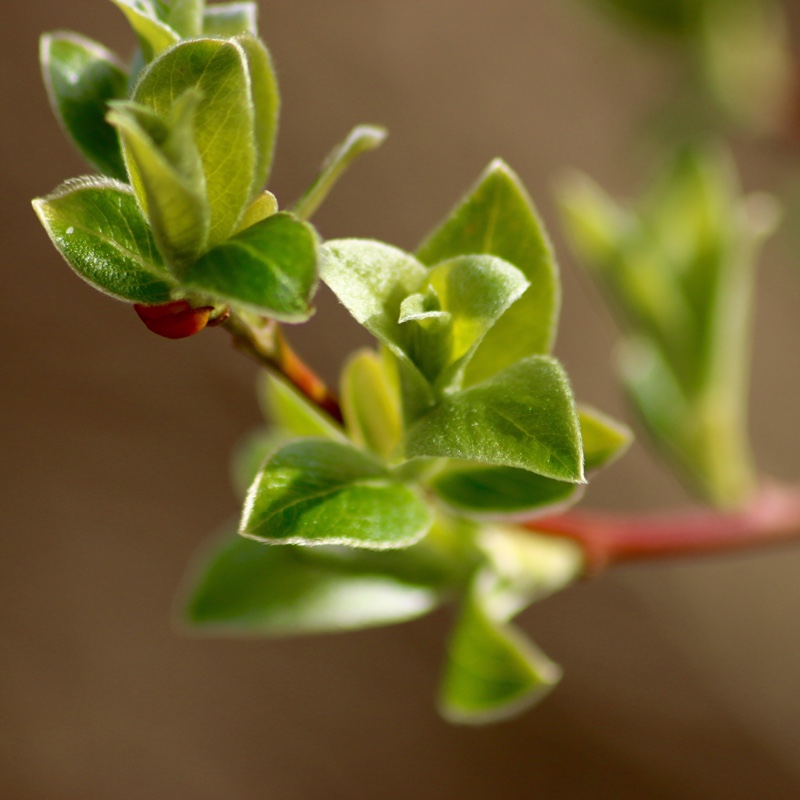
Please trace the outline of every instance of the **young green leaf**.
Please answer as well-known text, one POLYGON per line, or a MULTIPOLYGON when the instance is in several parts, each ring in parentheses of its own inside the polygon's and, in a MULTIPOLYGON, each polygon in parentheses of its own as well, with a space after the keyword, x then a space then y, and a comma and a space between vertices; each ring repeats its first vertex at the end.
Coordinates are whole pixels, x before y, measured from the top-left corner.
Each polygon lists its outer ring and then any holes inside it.
POLYGON ((309 545, 336 544, 378 550, 407 547, 423 537, 432 525, 432 515, 427 505, 410 486, 394 481, 384 466, 346 444, 322 440, 304 439, 285 446, 267 461, 248 494, 239 533, 248 537, 276 544, 302 544, 309 545))
POLYGON ((207 244, 210 220, 210 210, 205 193, 205 179, 199 153, 194 141, 194 116, 200 97, 190 89, 174 103, 168 119, 163 119, 148 108, 132 102, 115 102, 107 118, 120 131, 130 175, 142 209, 148 218, 157 244, 174 274, 178 275, 204 252, 207 244))
POLYGON ((144 60, 148 62, 179 41, 179 34, 159 18, 155 7, 151 0, 111 0, 124 14, 137 35, 144 60))
POLYGON ((496 256, 509 262, 521 271, 530 284, 526 292, 502 317, 487 336, 467 369, 466 385, 477 383, 525 357, 549 352, 554 338, 560 301, 557 267, 550 245, 531 200, 515 173, 503 161, 495 160, 488 168, 468 195, 443 224, 420 247, 417 257, 428 266, 462 255, 482 254, 496 256))
POLYGON ((233 451, 230 467, 231 482, 237 493, 242 499, 246 496, 248 490, 269 455, 280 447, 286 441, 277 430, 260 427, 247 434, 238 442, 233 451))
POLYGON ((204 0, 154 0, 154 9, 160 19, 183 38, 198 36, 202 33, 204 0))
POLYGON ((320 173, 310 187, 294 207, 294 211, 300 218, 309 219, 325 199, 339 178, 355 159, 360 155, 375 149, 381 145, 388 134, 384 128, 370 125, 358 125, 348 135, 328 156, 320 173))
POLYGON ((237 233, 278 212, 278 202, 274 195, 268 191, 264 191, 256 196, 248 206, 239 222, 236 232, 237 233))
POLYGON ((578 419, 567 377, 558 362, 546 356, 532 356, 483 382, 446 398, 412 427, 407 434, 406 453, 407 457, 424 456, 458 458, 488 465, 517 467, 559 480, 583 482, 583 459, 578 419))
POLYGON ((317 235, 309 224, 298 220, 286 213, 277 213, 245 229, 201 257, 182 275, 182 285, 213 296, 219 300, 240 305, 253 311, 285 321, 298 321, 308 318, 312 311, 309 301, 316 284, 317 268, 317 235))
POLYGON ((585 471, 591 471, 610 464, 622 455, 629 447, 633 438, 633 434, 629 428, 595 409, 580 405, 578 409, 584 457, 584 467, 585 471))
POLYGON ((523 274, 513 266, 499 258, 491 256, 466 255, 438 264, 430 270, 428 286, 435 292, 442 309, 450 314, 451 320, 448 341, 449 346, 443 373, 436 376, 438 385, 443 388, 458 385, 464 370, 492 328, 524 293, 529 285, 523 274))
POLYGON ((113 53, 94 41, 73 33, 60 32, 42 36, 40 44, 40 59, 43 76, 52 108, 64 129, 90 164, 104 174, 122 180, 127 178, 116 131, 105 121, 108 101, 124 97, 127 89, 127 76, 125 67, 113 53))
POLYGON ((202 161, 205 176, 207 198, 211 213, 208 246, 212 247, 226 240, 236 228, 244 210, 252 197, 256 155, 253 107, 247 57, 241 45, 234 40, 208 39, 193 39, 177 45, 149 65, 142 74, 133 94, 133 101, 150 108, 163 118, 168 118, 176 99, 191 90, 199 94, 200 98, 194 118, 194 139, 202 161))
POLYGON ((225 539, 206 561, 192 591, 186 610, 187 620, 192 626, 218 633, 280 635, 332 632, 398 623, 418 617, 434 609, 442 600, 442 586, 431 571, 415 569, 415 548, 396 552, 381 552, 325 547, 312 548, 291 546, 274 547, 237 536, 225 539))
POLYGON ((342 381, 342 407, 348 433, 355 443, 387 459, 395 452, 402 438, 402 419, 396 393, 386 372, 385 362, 375 351, 364 349, 354 354, 344 367, 342 381))
POLYGON ((331 240, 326 243, 320 276, 356 320, 399 355, 404 355, 404 333, 399 322, 401 303, 410 295, 417 292, 427 277, 427 270, 412 256, 396 248, 378 241, 355 239, 331 240))
POLYGON ((345 437, 341 428, 333 423, 329 416, 321 412, 284 380, 269 373, 265 373, 263 384, 263 393, 265 414, 270 422, 277 427, 282 435, 292 437, 313 437, 344 441, 345 437))
POLYGON ((452 462, 431 479, 430 484, 437 496, 455 510, 473 517, 516 516, 530 518, 534 514, 552 513, 578 501, 582 493, 582 486, 570 482, 554 480, 523 469, 508 467, 488 467, 466 462, 452 462))
POLYGON ((261 191, 268 178, 273 158, 274 145, 278 126, 279 100, 278 86, 270 56, 264 44, 253 35, 246 33, 234 38, 245 54, 251 86, 252 103, 254 118, 254 141, 256 161, 254 168, 251 194, 254 195, 261 191))
POLYGON ((163 263, 147 223, 140 213, 135 197, 130 187, 113 180, 89 177, 68 181, 51 194, 33 201, 34 208, 55 246, 75 271, 97 289, 121 300, 144 304, 157 304, 169 301, 173 282, 163 263))
POLYGON ((514 716, 546 695, 560 679, 561 670, 514 627, 494 618, 486 607, 482 585, 487 579, 486 574, 479 574, 465 604, 450 643, 447 663, 440 693, 439 707, 443 715, 450 721, 467 724, 483 724, 514 716))
POLYGON ((203 12, 203 34, 209 36, 217 36, 227 38, 243 33, 251 33, 257 36, 257 21, 258 7, 255 2, 232 2, 228 3, 208 5, 203 12))

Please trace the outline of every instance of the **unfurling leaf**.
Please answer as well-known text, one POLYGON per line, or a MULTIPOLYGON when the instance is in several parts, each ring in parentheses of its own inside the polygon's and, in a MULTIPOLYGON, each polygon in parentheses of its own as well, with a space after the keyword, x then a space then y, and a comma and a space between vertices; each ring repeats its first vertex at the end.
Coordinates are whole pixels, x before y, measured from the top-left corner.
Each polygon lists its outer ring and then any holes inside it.
POLYGON ((488 334, 467 369, 466 385, 479 382, 521 359, 531 355, 548 353, 554 339, 560 302, 557 268, 551 247, 531 200, 515 173, 501 160, 492 162, 468 195, 443 224, 419 247, 418 256, 422 262, 430 266, 457 256, 483 254, 502 258, 521 271, 530 285, 524 294, 503 316, 488 334))

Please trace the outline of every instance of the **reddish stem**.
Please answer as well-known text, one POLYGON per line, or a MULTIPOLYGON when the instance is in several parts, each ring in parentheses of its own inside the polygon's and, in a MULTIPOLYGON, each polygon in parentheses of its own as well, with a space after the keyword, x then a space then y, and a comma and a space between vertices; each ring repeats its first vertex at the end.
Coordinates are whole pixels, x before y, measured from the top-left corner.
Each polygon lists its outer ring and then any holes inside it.
POLYGON ((259 318, 245 320, 238 316, 233 314, 222 324, 232 335, 237 346, 249 354, 264 366, 280 374, 314 405, 331 417, 338 424, 343 424, 343 414, 337 396, 317 374, 298 356, 285 339, 277 322, 271 319, 259 318))
POLYGON ((800 538, 800 490, 765 484, 740 510, 725 512, 710 509, 669 513, 635 515, 620 515, 609 513, 573 512, 539 519, 523 524, 527 528, 535 532, 566 537, 578 543, 584 550, 587 573, 596 573, 614 564, 638 560, 688 556, 756 547, 800 538))

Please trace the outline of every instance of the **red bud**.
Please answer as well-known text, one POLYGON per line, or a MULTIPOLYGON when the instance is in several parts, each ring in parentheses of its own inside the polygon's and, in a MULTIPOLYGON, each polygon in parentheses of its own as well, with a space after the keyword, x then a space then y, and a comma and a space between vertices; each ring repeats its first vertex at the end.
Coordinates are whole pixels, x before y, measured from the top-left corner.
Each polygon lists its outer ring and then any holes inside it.
POLYGON ((189 337, 201 331, 208 323, 213 307, 192 308, 186 300, 181 300, 153 306, 134 304, 134 309, 141 320, 150 331, 169 339, 177 339, 189 337))

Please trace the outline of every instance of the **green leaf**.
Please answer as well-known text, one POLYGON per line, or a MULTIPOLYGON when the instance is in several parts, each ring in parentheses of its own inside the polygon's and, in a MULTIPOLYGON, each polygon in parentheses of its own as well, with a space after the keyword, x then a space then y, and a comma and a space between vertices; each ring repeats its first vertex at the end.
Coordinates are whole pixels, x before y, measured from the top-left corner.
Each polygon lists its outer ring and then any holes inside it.
POLYGON ((496 517, 500 515, 521 516, 529 519, 533 513, 552 513, 578 501, 582 493, 580 486, 573 483, 555 480, 519 468, 477 466, 468 462, 452 462, 430 480, 431 487, 442 500, 457 511, 473 516, 496 517))
POLYGON ((427 270, 412 256, 396 248, 378 241, 355 239, 343 239, 326 242, 321 273, 322 279, 356 320, 397 354, 404 356, 404 333, 399 322, 401 305, 408 296, 418 291, 427 277, 427 270))
POLYGON ((268 191, 264 191, 256 196, 246 209, 240 221, 236 231, 237 233, 278 212, 278 202, 274 195, 268 191))
POLYGON ((501 160, 492 162, 477 184, 443 224, 419 247, 418 256, 423 263, 430 265, 462 255, 482 254, 496 256, 509 262, 522 272, 530 285, 526 292, 507 312, 487 336, 467 369, 466 380, 467 385, 479 382, 521 359, 530 355, 548 353, 554 338, 560 302, 560 294, 556 263, 550 245, 531 200, 515 173, 501 160))
POLYGON ((171 270, 177 275, 206 250, 210 219, 210 211, 205 194, 205 179, 199 153, 194 142, 194 116, 200 97, 190 89, 172 107, 169 119, 163 120, 148 108, 131 102, 115 102, 107 118, 120 132, 133 185, 138 195, 139 203, 149 220, 155 239, 171 270))
POLYGON ((448 397, 416 423, 407 434, 406 455, 459 458, 488 465, 517 467, 559 480, 583 482, 583 460, 578 419, 567 377, 558 362, 546 356, 533 356, 520 362, 488 380, 448 397))
POLYGON ((245 536, 277 544, 301 544, 310 545, 335 544, 379 550, 406 547, 421 539, 432 525, 431 512, 426 504, 410 486, 394 481, 384 466, 348 445, 323 440, 305 439, 285 446, 270 458, 252 486, 246 502, 240 532, 245 536))
POLYGON ((228 3, 210 5, 205 8, 203 19, 203 34, 210 36, 218 36, 227 38, 248 32, 257 35, 257 23, 258 7, 255 2, 232 2, 228 3))
POLYGON ((44 80, 52 108, 63 127, 92 166, 109 177, 126 180, 126 173, 116 132, 105 120, 106 105, 109 100, 124 97, 127 89, 127 76, 125 67, 113 53, 94 41, 72 33, 61 32, 42 36, 40 43, 40 59, 44 80))
POLYGON ((274 547, 237 536, 226 538, 203 562, 200 573, 194 580, 186 612, 188 623, 215 633, 279 635, 331 632, 397 623, 418 617, 432 610, 441 602, 444 576, 420 545, 401 551, 375 552, 334 547, 274 547))
POLYGON ((137 35, 145 61, 148 62, 179 41, 179 34, 160 19, 151 0, 111 0, 124 14, 137 35))
POLYGON ((254 114, 245 51, 235 40, 207 39, 193 39, 179 44, 164 54, 145 69, 134 91, 133 101, 150 108, 163 118, 169 118, 175 100, 191 90, 198 93, 201 98, 194 117, 194 139, 202 161, 205 176, 207 197, 211 212, 208 246, 212 247, 226 240, 236 228, 244 210, 251 199, 256 159, 256 148, 254 138, 254 114))
POLYGON ((97 289, 119 299, 135 303, 156 304, 169 301, 172 282, 130 187, 113 180, 90 177, 68 181, 51 194, 33 201, 34 208, 55 246, 75 271, 97 289))
POLYGON ((332 419, 321 412, 284 380, 266 372, 263 383, 264 406, 267 418, 278 428, 283 435, 293 437, 313 437, 344 441, 345 437, 341 428, 333 423, 332 419))
POLYGON ((234 38, 246 55, 250 81, 254 120, 254 139, 256 159, 251 190, 253 195, 261 191, 268 178, 273 158, 274 145, 277 132, 280 101, 277 82, 269 53, 263 43, 251 34, 242 34, 234 38))
POLYGON ((584 457, 584 470, 591 471, 606 466, 621 456, 629 447, 633 438, 633 434, 629 428, 593 408, 583 406, 578 408, 584 457))
POLYGON ((319 175, 311 186, 295 206, 294 211, 300 218, 309 219, 325 199, 339 178, 355 159, 360 155, 375 149, 381 145, 388 134, 385 128, 369 125, 359 125, 352 129, 344 141, 339 144, 328 156, 319 175))
POLYGON ((268 456, 280 446, 285 443, 285 439, 277 431, 261 427, 252 431, 240 440, 235 447, 231 458, 230 471, 232 485, 240 497, 244 498, 268 456))
POLYGON ((372 350, 363 349, 354 354, 344 367, 342 381, 342 407, 348 433, 355 443, 387 459, 395 452, 402 439, 402 420, 396 392, 386 372, 385 362, 372 350))
POLYGON ((160 19, 183 38, 198 36, 202 33, 203 12, 204 0, 154 0, 154 8, 160 19))
MULTIPOLYGON (((428 284, 437 296, 442 310, 449 313, 452 320, 445 363, 448 368, 438 377, 439 386, 448 387, 460 383, 461 374, 492 328, 524 293, 529 285, 523 274, 512 265, 496 257, 471 255, 458 257, 437 265, 430 270, 428 284)), ((419 353, 415 361, 424 354, 419 353)))
POLYGON ((182 286, 212 295, 220 300, 233 303, 262 314, 286 321, 298 321, 308 318, 312 312, 309 301, 316 284, 317 250, 317 237, 313 228, 285 213, 277 213, 247 228, 204 255, 182 275, 182 286))
POLYGON ((483 583, 493 578, 480 572, 466 601, 449 646, 448 660, 441 689, 439 705, 442 713, 449 721, 468 724, 484 724, 513 716, 542 698, 560 680, 561 670, 514 627, 492 617, 485 605, 483 583))

